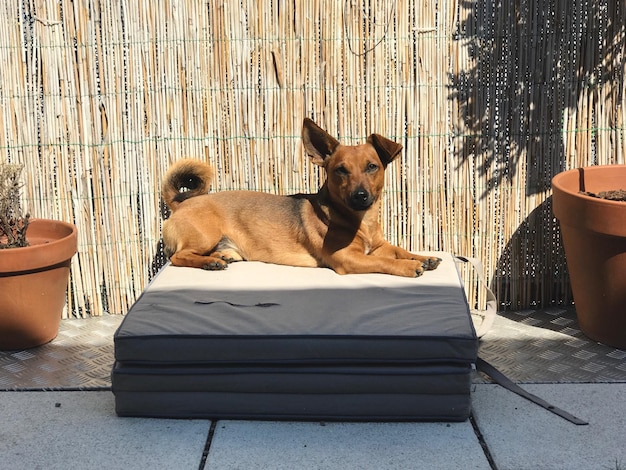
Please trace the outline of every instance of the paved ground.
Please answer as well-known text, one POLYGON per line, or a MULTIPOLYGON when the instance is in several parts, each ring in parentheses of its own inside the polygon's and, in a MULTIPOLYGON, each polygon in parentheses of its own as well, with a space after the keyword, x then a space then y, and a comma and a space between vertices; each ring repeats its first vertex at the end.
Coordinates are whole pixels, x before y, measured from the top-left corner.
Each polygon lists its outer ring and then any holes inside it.
POLYGON ((0 353, 0 398, 0 469, 283 469, 575 469, 626 469, 626 352, 587 341, 578 330, 572 310, 550 310, 507 313, 498 318, 492 330, 482 339, 480 353, 531 392, 589 422, 588 426, 576 426, 476 374, 472 392, 472 419, 463 423, 322 423, 139 419, 116 417, 108 375, 113 359, 112 334, 121 319, 117 317, 63 321, 60 336, 50 345, 26 351, 0 353))
POLYGON ((555 384, 527 385, 529 390, 590 421, 589 426, 576 426, 495 385, 477 383, 472 394, 474 422, 454 423, 324 423, 175 420, 117 418, 114 412, 114 400, 111 392, 0 392, 0 468, 7 469, 259 469, 537 469, 626 469, 626 447, 623 442, 626 425, 626 384, 555 384))

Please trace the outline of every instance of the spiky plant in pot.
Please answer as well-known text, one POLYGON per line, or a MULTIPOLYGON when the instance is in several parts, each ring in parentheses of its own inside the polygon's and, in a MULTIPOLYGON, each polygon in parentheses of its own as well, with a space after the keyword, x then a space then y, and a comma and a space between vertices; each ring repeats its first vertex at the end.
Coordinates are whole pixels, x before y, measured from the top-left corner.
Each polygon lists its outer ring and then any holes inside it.
POLYGON ((0 249, 4 249, 29 246, 26 237, 26 233, 29 223, 30 215, 23 212, 21 204, 20 195, 21 186, 20 177, 23 167, 21 164, 0 163, 0 249))
POLYGON ((77 249, 77 229, 73 224, 58 220, 31 217, 22 210, 20 194, 22 187, 20 180, 23 166, 0 161, 0 350, 21 350, 49 342, 57 335, 62 314, 67 301, 67 289, 70 271, 71 260, 77 249))

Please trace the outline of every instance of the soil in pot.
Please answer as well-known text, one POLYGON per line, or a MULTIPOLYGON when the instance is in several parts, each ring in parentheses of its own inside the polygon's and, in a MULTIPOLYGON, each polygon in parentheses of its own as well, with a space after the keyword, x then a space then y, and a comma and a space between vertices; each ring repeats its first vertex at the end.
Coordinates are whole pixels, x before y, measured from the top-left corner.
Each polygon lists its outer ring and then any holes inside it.
POLYGON ((607 200, 618 201, 626 202, 626 190, 621 189, 617 190, 603 191, 596 193, 586 191, 582 191, 579 193, 589 196, 607 200))

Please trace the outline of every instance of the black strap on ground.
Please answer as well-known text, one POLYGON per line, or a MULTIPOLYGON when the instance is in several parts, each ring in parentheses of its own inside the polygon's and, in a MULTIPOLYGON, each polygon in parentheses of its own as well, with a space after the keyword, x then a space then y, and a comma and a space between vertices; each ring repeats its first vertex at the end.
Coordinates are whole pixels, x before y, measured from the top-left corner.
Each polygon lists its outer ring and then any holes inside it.
POLYGON ((538 405, 576 425, 588 425, 588 422, 580 419, 561 409, 552 405, 539 397, 528 392, 512 381, 492 365, 480 358, 477 358, 476 364, 477 370, 487 375, 498 384, 510 391, 538 405))

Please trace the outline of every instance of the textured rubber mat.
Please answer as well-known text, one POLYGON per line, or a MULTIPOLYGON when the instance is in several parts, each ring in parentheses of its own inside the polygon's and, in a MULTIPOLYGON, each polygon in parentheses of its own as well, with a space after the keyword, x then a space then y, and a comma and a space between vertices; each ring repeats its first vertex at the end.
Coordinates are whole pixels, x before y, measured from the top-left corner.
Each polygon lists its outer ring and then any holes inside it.
POLYGON ((515 382, 551 383, 581 383, 626 382, 626 351, 613 348, 595 342, 587 338, 579 329, 574 308, 554 308, 513 312, 501 312, 496 319, 492 328, 480 341, 479 356, 493 365, 515 382))
MULTIPOLYGON (((500 313, 492 328, 481 340, 479 355, 495 366, 512 380, 521 383, 571 383, 626 382, 626 351, 608 347, 589 340, 579 330, 573 308, 533 310, 500 313)), ((114 359, 113 334, 124 317, 116 315, 87 318, 63 320, 58 337, 49 344, 23 351, 0 351, 0 390, 89 390, 110 388, 110 375, 114 359)))
POLYGON ((58 336, 50 343, 23 351, 0 351, 0 390, 80 390, 105 389, 110 387, 110 376, 114 359, 113 334, 123 318, 121 315, 106 315, 87 319, 70 319, 62 321, 58 336))

